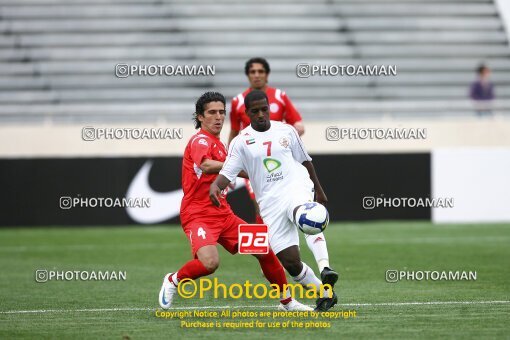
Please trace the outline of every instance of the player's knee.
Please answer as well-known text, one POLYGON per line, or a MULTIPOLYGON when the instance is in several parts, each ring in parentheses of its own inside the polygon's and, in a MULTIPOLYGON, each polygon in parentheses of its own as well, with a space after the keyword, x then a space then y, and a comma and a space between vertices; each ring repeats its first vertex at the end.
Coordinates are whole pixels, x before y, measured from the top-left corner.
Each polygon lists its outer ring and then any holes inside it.
POLYGON ((217 257, 212 256, 210 257, 206 257, 202 259, 201 260, 201 261, 204 266, 210 273, 214 273, 219 266, 219 258, 217 257))

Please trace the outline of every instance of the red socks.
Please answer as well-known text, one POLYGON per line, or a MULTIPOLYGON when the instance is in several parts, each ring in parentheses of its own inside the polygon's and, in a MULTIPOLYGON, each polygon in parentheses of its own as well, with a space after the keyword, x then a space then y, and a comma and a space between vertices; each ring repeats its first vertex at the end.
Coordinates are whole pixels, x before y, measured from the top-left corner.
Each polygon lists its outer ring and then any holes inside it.
MULTIPOLYGON (((193 259, 185 264, 178 270, 177 275, 177 281, 187 278, 194 279, 211 274, 211 272, 203 265, 201 261, 197 259, 193 259)), ((170 275, 169 280, 175 284, 179 282, 173 282, 170 275)))
POLYGON ((280 301, 284 304, 286 304, 292 300, 292 297, 287 297, 287 292, 283 292, 284 286, 287 282, 286 276, 283 268, 275 254, 270 249, 270 252, 262 257, 258 259, 262 270, 267 280, 272 284, 276 284, 280 287, 280 291, 284 294, 280 301))
MULTIPOLYGON (((258 259, 264 275, 271 284, 277 284, 280 288, 283 294, 281 301, 285 305, 293 299, 287 296, 288 292, 283 292, 284 286, 287 282, 286 276, 284 270, 275 254, 271 250, 269 253, 258 259)), ((178 270, 176 274, 169 276, 169 281, 177 285, 179 281, 186 278, 195 279, 211 274, 211 272, 203 265, 201 261, 197 259, 193 259, 185 264, 178 270)))

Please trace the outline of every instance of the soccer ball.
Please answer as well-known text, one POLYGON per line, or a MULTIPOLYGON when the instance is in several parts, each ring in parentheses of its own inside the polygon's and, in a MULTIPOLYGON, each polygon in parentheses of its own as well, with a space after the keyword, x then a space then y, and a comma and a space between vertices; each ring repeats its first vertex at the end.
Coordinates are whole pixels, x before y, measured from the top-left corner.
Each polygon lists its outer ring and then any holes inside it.
POLYGON ((311 202, 303 205, 299 207, 296 213, 295 219, 296 223, 299 228, 303 233, 311 235, 315 235, 325 230, 329 222, 329 215, 327 209, 322 205, 316 202, 311 202))

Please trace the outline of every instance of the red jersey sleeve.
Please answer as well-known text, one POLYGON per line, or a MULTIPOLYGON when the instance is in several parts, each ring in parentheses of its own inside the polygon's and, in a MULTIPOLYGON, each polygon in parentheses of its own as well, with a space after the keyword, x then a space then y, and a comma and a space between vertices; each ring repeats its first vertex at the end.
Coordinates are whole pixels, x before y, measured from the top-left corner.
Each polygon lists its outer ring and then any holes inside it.
POLYGON ((230 116, 231 130, 241 131, 240 123, 240 120, 239 115, 237 111, 238 102, 239 102, 237 97, 234 97, 231 103, 231 111, 230 116))
POLYGON ((285 113, 284 118, 285 122, 291 125, 293 125, 297 122, 302 121, 302 117, 286 94, 285 92, 282 92, 282 98, 285 104, 285 113))
POLYGON ((203 162, 204 158, 212 159, 210 151, 210 142, 206 139, 208 138, 200 137, 194 140, 191 145, 190 150, 190 154, 192 159, 195 164, 199 165, 203 162))

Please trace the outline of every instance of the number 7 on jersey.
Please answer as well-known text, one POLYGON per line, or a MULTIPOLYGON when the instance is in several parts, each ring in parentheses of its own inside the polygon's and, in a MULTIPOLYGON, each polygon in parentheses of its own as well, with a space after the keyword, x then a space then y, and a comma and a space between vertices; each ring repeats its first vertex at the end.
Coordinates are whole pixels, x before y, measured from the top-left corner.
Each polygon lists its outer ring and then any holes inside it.
POLYGON ((263 143, 263 145, 267 145, 267 155, 268 157, 271 156, 271 147, 272 143, 271 141, 267 141, 263 143))

